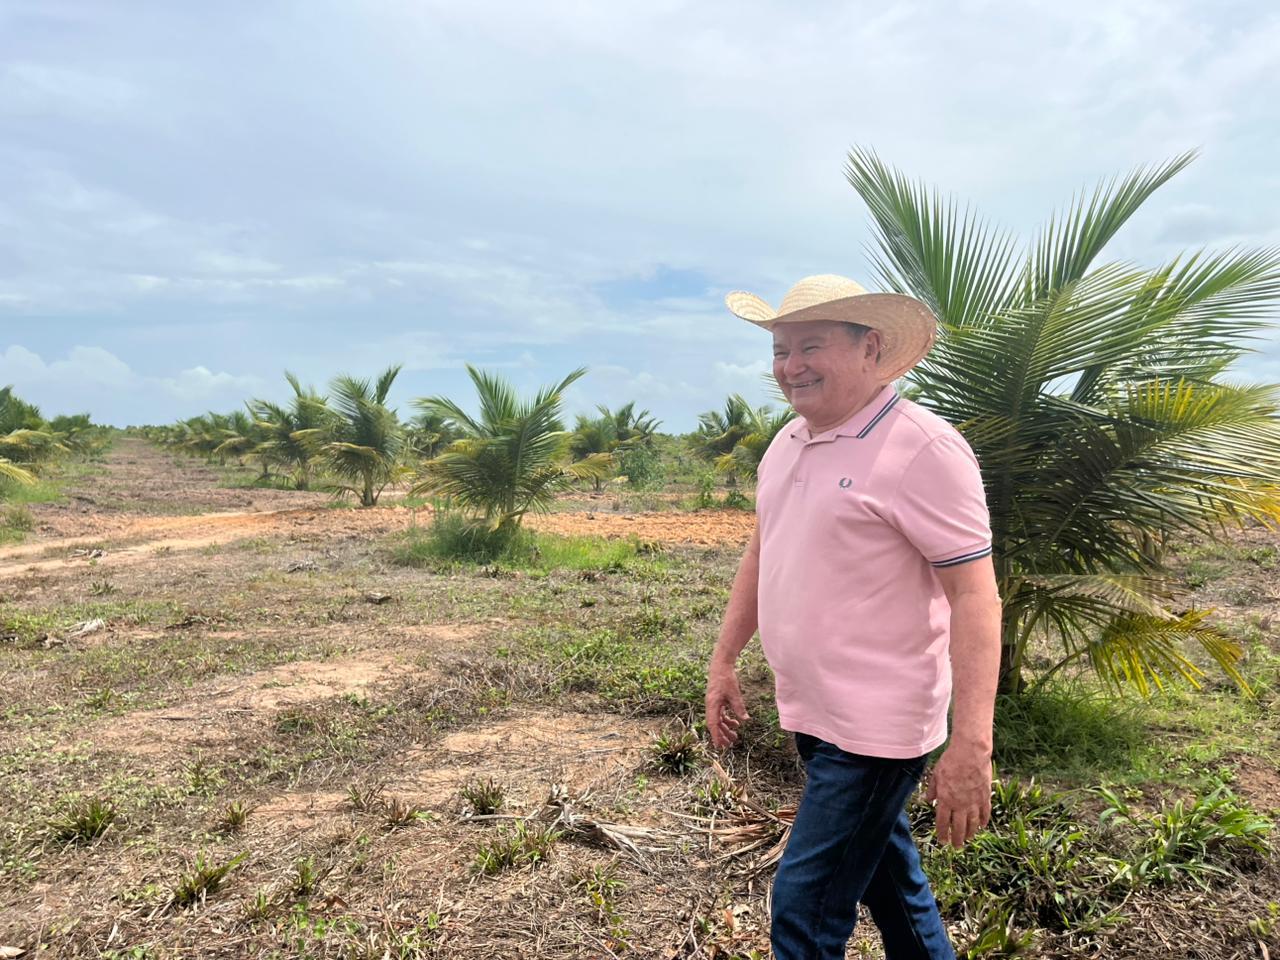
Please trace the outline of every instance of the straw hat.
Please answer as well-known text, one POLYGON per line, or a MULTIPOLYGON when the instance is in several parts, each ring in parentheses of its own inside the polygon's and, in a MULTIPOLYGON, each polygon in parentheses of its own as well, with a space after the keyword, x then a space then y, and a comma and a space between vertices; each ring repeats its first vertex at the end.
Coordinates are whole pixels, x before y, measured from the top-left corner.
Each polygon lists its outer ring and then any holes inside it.
POLYGON ((750 293, 738 291, 727 294, 725 301, 730 311, 739 317, 769 330, 777 323, 825 320, 861 324, 881 332, 882 346, 878 366, 878 379, 887 383, 903 375, 918 363, 931 349, 936 335, 936 320, 928 308, 918 300, 904 295, 869 292, 855 281, 836 275, 815 275, 800 280, 786 294, 779 309, 775 310, 759 297, 750 293))

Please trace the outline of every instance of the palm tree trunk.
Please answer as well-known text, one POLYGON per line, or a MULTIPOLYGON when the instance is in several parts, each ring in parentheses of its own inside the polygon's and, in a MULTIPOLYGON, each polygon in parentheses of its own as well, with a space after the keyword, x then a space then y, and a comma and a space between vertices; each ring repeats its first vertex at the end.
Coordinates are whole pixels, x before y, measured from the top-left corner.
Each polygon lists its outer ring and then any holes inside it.
POLYGON ((1022 660, 1020 646, 1022 635, 1017 618, 1011 618, 1002 623, 998 692, 1003 694, 1016 695, 1022 692, 1024 684, 1021 674, 1022 660))

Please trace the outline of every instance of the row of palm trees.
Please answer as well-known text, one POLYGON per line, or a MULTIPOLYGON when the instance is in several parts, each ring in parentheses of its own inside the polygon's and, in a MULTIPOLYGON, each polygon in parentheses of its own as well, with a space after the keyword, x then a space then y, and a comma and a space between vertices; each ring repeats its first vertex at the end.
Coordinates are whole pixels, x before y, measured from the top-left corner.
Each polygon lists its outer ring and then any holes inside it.
POLYGON ((0 387, 0 499, 4 496, 7 485, 31 485, 43 468, 65 456, 72 454, 88 457, 101 452, 105 445, 105 430, 92 424, 88 414, 64 415, 45 420, 37 406, 23 400, 14 393, 12 386, 0 387))
POLYGON ((213 459, 249 459, 260 463, 264 479, 274 471, 288 475, 296 489, 311 489, 319 476, 322 489, 355 496, 363 506, 374 506, 390 483, 408 481, 411 493, 448 496, 462 508, 477 512, 493 528, 517 526, 526 511, 546 506, 555 493, 585 480, 598 486, 616 472, 624 452, 652 443, 660 423, 631 402, 614 411, 600 405, 596 416, 579 415, 572 431, 565 428, 562 413, 564 392, 586 372, 580 369, 528 399, 521 399, 509 383, 495 375, 467 366, 476 391, 479 412, 474 416, 446 396, 423 397, 411 402, 418 413, 403 423, 387 398, 401 367, 392 366, 374 381, 343 375, 334 378, 327 396, 285 374, 294 396, 285 404, 250 399, 244 411, 204 414, 168 427, 145 429, 153 440, 213 459))

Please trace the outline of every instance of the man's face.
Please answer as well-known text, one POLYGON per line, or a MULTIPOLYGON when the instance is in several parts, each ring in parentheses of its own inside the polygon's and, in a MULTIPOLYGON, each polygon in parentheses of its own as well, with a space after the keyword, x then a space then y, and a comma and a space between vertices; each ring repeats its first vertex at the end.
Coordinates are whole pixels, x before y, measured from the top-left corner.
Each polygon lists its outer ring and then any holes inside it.
POLYGON ((871 398, 879 384, 876 374, 876 360, 880 347, 880 334, 872 329, 855 341, 849 326, 835 321, 818 320, 777 324, 773 330, 773 374, 788 401, 816 433, 837 426, 871 398))

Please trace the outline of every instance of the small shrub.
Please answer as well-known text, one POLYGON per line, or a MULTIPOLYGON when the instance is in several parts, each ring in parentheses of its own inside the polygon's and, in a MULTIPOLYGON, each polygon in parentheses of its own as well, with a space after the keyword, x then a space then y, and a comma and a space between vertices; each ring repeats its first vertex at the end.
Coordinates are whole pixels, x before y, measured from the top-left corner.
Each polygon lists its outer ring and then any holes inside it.
POLYGON ((715 492, 716 488, 716 479, 714 473, 706 471, 699 473, 696 479, 697 494, 695 500, 695 509, 709 509, 716 506, 715 492))
POLYGON ((53 843, 63 846, 73 846, 93 843, 102 837, 117 818, 117 810, 112 801, 96 797, 75 801, 49 823, 48 837, 53 843))
POLYGON ((626 476, 628 486, 636 490, 650 490, 662 485, 664 473, 658 453, 646 444, 639 444, 625 450, 620 457, 620 472, 626 476))
POLYGON ((105 579, 99 579, 90 582, 89 592, 92 596, 99 597, 108 596, 117 592, 117 588, 109 581, 105 579))
POLYGON ((7 507, 0 516, 0 527, 6 527, 11 530, 23 533, 30 532, 34 527, 34 516, 26 506, 18 504, 7 507))
POLYGON ((509 869, 543 864, 549 857, 551 849, 562 834, 545 824, 518 821, 512 828, 500 829, 496 836, 483 842, 477 850, 473 864, 475 871, 482 875, 492 876, 509 869))
POLYGON ((229 874, 245 860, 247 852, 240 853, 225 863, 216 864, 201 850, 190 869, 180 877, 172 893, 171 902, 174 907, 182 909, 204 902, 208 896, 218 891, 229 874))
POLYGON ((491 815, 497 813, 502 807, 505 800, 505 792, 503 786, 492 778, 483 781, 476 780, 464 786, 461 791, 461 796, 463 800, 470 808, 474 815, 491 815))

